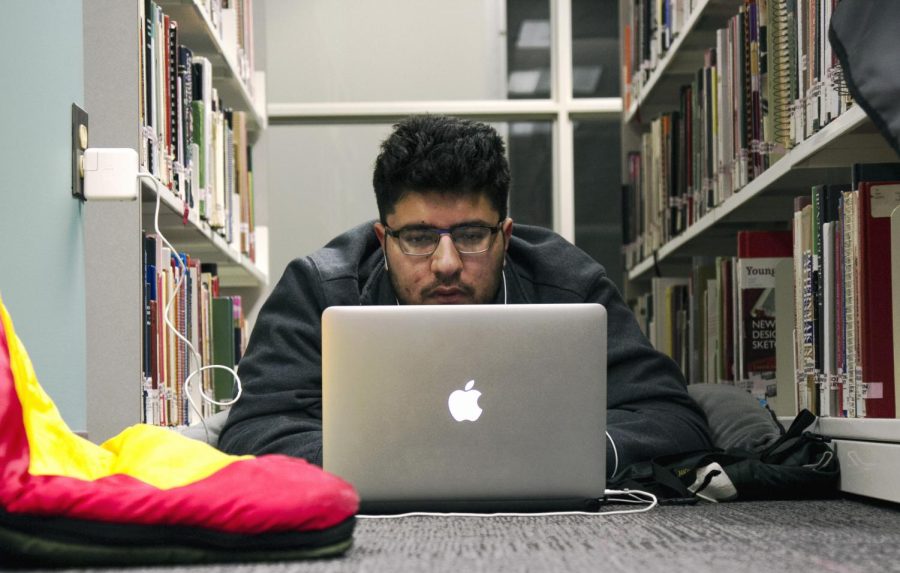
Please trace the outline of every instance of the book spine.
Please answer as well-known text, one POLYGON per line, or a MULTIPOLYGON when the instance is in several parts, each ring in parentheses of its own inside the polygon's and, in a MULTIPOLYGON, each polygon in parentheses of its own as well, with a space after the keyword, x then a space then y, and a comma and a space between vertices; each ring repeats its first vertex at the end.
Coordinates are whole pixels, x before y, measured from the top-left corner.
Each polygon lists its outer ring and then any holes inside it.
POLYGON ((863 378, 863 394, 867 417, 894 417, 895 410, 894 381, 891 285, 891 241, 890 216, 894 209, 900 205, 900 182, 873 183, 867 182, 860 185, 857 195, 859 202, 858 217, 859 225, 859 256, 860 362, 863 378))

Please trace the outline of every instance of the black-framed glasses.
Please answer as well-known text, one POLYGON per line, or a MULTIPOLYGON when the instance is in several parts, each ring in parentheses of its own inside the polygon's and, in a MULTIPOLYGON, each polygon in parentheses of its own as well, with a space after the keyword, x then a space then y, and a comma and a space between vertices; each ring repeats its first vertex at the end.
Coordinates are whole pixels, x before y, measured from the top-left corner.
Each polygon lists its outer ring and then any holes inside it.
POLYGON ((386 234, 397 239, 401 251, 405 254, 413 256, 430 256, 435 252, 443 235, 449 235, 455 247, 460 254, 477 254, 486 252, 490 249, 503 221, 494 226, 471 224, 464 224, 445 229, 413 226, 395 230, 385 226, 386 234))

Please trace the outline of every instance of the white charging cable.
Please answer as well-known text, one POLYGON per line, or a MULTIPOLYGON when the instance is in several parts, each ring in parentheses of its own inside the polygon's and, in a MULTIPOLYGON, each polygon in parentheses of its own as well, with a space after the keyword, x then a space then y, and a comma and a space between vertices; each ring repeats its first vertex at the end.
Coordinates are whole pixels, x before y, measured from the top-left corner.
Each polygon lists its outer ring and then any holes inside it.
POLYGON ((177 297, 187 272, 186 266, 179 253, 164 236, 159 228, 159 219, 161 200, 161 196, 158 179, 149 173, 139 171, 138 178, 147 178, 153 182, 156 196, 156 200, 154 220, 154 230, 156 234, 175 256, 182 271, 181 275, 175 286, 174 295, 168 300, 163 313, 164 322, 171 332, 187 346, 198 367, 191 371, 183 383, 183 391, 192 409, 197 415, 204 429, 207 441, 210 441, 209 429, 199 407, 194 401, 190 391, 190 384, 192 379, 202 372, 213 369, 223 369, 232 375, 236 389, 236 394, 232 399, 219 401, 205 393, 201 383, 198 387, 198 391, 202 399, 214 405, 221 406, 230 406, 237 402, 242 394, 242 384, 236 371, 228 366, 215 364, 203 366, 201 356, 194 347, 192 343, 184 337, 170 321, 168 316, 172 305, 177 297))
POLYGON ((643 508, 624 510, 599 511, 595 512, 585 511, 536 512, 526 513, 511 512, 483 513, 439 512, 411 512, 399 514, 379 515, 372 515, 360 514, 355 517, 363 519, 394 519, 423 516, 430 517, 475 517, 479 518, 492 517, 535 517, 576 515, 581 516, 601 516, 647 512, 654 508, 658 505, 658 499, 653 493, 637 490, 612 490, 606 489, 604 498, 599 501, 632 504, 647 504, 643 508))
POLYGON ((609 440, 610 444, 611 444, 614 457, 614 466, 613 470, 610 474, 613 478, 617 474, 619 464, 619 460, 617 450, 615 443, 607 430, 606 436, 609 440))

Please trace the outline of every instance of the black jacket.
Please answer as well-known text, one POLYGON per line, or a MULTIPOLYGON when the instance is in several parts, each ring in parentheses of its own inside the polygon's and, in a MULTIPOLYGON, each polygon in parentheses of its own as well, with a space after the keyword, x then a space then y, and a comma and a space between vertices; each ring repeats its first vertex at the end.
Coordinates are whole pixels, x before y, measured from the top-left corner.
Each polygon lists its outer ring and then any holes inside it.
MULTIPOLYGON (((396 304, 395 295, 384 267, 382 252, 370 222, 346 232, 312 255, 292 261, 260 312, 238 372, 243 383, 243 396, 232 408, 219 439, 219 448, 234 454, 280 453, 300 457, 322 465, 321 339, 321 314, 327 306, 396 304)), ((636 320, 600 264, 553 232, 537 227, 516 224, 506 257, 508 303, 563 303, 594 302, 604 304, 608 313, 608 432, 616 448, 607 447, 607 471, 611 474, 618 468, 660 455, 711 448, 706 418, 689 395, 680 372, 673 361, 653 348, 639 329, 636 320)), ((502 302, 502 291, 495 302, 502 302)))

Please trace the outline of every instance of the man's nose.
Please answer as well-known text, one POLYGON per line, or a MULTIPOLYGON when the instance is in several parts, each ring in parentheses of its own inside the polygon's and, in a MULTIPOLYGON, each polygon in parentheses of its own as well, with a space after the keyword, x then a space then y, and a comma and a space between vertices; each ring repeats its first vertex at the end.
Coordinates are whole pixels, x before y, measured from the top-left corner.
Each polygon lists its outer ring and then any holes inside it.
POLYGON ((431 263, 433 272, 437 275, 442 276, 450 276, 459 273, 462 267, 462 260, 449 234, 443 234, 440 238, 437 248, 432 255, 431 263))

